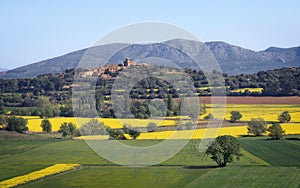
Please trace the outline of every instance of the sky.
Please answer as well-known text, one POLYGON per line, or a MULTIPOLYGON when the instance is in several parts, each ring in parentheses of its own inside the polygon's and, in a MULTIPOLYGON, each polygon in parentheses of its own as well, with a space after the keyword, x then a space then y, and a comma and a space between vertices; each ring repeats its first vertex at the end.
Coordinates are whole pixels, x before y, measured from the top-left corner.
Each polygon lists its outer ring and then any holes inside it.
POLYGON ((269 0, 186 0, 119 0, 98 1, 90 0, 28 0, 24 1, 14 0, 2 0, 0 4, 0 53, 1 57, 0 68, 6 68, 11 69, 68 53, 77 50, 90 47, 102 37, 114 30, 130 24, 153 21, 171 24, 183 28, 196 36, 201 42, 214 41, 223 41, 246 48, 258 51, 263 50, 271 46, 284 47, 300 46, 300 0, 287 0, 283 1, 269 0))

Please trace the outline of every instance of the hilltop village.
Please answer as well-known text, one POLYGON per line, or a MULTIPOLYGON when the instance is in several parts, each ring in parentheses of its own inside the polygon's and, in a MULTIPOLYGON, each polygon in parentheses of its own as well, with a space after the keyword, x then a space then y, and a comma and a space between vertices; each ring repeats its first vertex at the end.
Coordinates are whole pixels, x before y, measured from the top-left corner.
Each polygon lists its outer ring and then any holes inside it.
POLYGON ((83 78, 95 76, 98 76, 107 79, 114 79, 112 78, 116 77, 117 73, 132 66, 139 67, 146 67, 150 66, 146 63, 143 63, 139 64, 131 61, 130 58, 126 58, 123 62, 123 64, 112 64, 100 67, 92 68, 88 69, 83 72, 79 73, 80 77, 83 78))

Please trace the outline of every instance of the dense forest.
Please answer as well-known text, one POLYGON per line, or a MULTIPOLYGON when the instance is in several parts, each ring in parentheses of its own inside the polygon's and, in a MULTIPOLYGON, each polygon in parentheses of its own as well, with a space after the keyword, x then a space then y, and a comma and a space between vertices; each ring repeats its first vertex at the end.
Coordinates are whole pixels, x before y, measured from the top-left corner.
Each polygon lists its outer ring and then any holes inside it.
MULTIPOLYGON (((49 117, 58 116, 73 116, 72 103, 72 88, 76 87, 76 90, 84 90, 83 86, 74 82, 75 69, 71 69, 59 74, 51 74, 41 75, 33 78, 19 79, 0 79, 0 113, 9 112, 16 115, 36 115, 49 117)), ((255 74, 243 74, 230 76, 216 72, 209 74, 200 71, 188 69, 184 69, 183 75, 188 75, 193 84, 193 88, 192 92, 193 96, 207 96, 211 95, 211 90, 224 85, 226 90, 226 95, 231 96, 299 96, 300 92, 300 68, 292 68, 284 68, 266 71, 261 71, 255 74), (249 88, 262 88, 261 92, 252 92, 249 88), (208 82, 207 77, 215 77, 213 84, 208 82), (247 88, 242 92, 231 92, 243 88, 247 88)), ((131 106, 131 110, 136 117, 147 118, 150 112, 147 107, 149 103, 146 99, 152 99, 157 98, 167 100, 169 98, 177 98, 188 95, 187 91, 184 86, 179 88, 162 79, 153 77, 142 79, 133 86, 130 92, 131 106)), ((91 106, 87 106, 96 100, 96 107, 98 115, 105 117, 114 117, 114 113, 110 102, 114 81, 119 73, 106 73, 110 75, 110 79, 99 77, 96 80, 95 87, 89 88, 95 90, 95 96, 87 98, 83 95, 79 96, 86 104, 80 105, 80 113, 83 116, 94 116, 97 114, 90 114, 90 110, 91 106)), ((178 109, 169 109, 168 115, 176 115, 178 109)), ((82 83, 86 83, 91 80, 88 78, 81 78, 82 83)), ((154 66, 155 70, 167 69, 166 67, 154 66)), ((160 113, 160 106, 155 110, 160 113)), ((123 90, 119 90, 120 94, 122 95, 123 90)))

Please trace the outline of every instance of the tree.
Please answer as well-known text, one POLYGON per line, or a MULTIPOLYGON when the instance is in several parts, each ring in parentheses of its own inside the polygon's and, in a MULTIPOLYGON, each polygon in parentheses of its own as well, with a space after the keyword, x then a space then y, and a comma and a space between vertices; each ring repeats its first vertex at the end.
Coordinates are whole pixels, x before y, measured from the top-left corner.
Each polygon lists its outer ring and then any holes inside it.
POLYGON ((8 120, 7 116, 6 116, 2 114, 0 114, 0 129, 5 129, 7 125, 8 121, 8 120))
POLYGON ((11 131, 15 131, 20 133, 24 133, 23 132, 28 130, 27 124, 28 122, 28 120, 21 117, 17 117, 14 116, 10 117, 9 116, 6 128, 6 130, 11 131))
POLYGON ((195 124, 194 123, 189 121, 190 122, 186 122, 185 124, 185 128, 186 130, 190 130, 193 129, 195 124))
POLYGON ((278 117, 279 122, 282 123, 290 122, 291 118, 291 116, 288 111, 285 111, 281 113, 278 117))
POLYGON ((242 114, 238 111, 232 111, 230 112, 231 114, 230 121, 233 122, 234 122, 241 119, 242 118, 242 114))
POLYGON ((130 128, 128 133, 130 136, 131 137, 135 140, 139 135, 140 137, 140 132, 136 130, 132 129, 131 130, 130 128))
POLYGON ((57 132, 62 133, 62 137, 72 136, 76 136, 77 132, 78 132, 76 127, 75 124, 71 123, 73 122, 66 123, 68 122, 63 122, 60 127, 59 131, 57 132))
POLYGON ((223 136, 220 136, 216 138, 208 148, 206 152, 206 154, 207 154, 211 155, 211 159, 213 159, 220 167, 224 167, 229 163, 233 161, 233 157, 236 156, 238 160, 240 155, 239 149, 240 151, 240 145, 236 138, 232 136, 226 135, 223 136))
POLYGON ((97 119, 91 119, 90 121, 82 125, 79 130, 80 130, 82 136, 83 135, 103 135, 107 134, 106 128, 105 128, 104 124, 97 119))
POLYGON ((204 117, 205 120, 209 120, 214 119, 214 118, 213 114, 210 113, 204 117))
POLYGON ((267 127, 267 122, 262 118, 252 118, 250 122, 248 122, 248 128, 247 126, 248 132, 248 133, 252 134, 256 136, 260 136, 264 133, 266 133, 267 127))
POLYGON ((48 133, 52 131, 52 125, 48 119, 44 119, 43 121, 42 119, 41 126, 43 131, 48 133))
POLYGON ((110 139, 121 140, 126 140, 126 138, 121 130, 117 129, 108 129, 108 134, 109 132, 110 139))
POLYGON ((0 101, 0 114, 6 114, 6 110, 7 111, 5 107, 2 99, 0 101))
POLYGON ((149 122, 147 126, 147 131, 150 132, 154 132, 157 127, 157 124, 153 122, 149 122))
POLYGON ((46 117, 48 118, 58 116, 60 114, 60 110, 59 106, 51 103, 48 97, 42 96, 40 97, 39 97, 38 101, 39 115, 41 118, 46 117))
POLYGON ((170 94, 168 94, 167 99, 167 116, 172 116, 173 115, 174 105, 172 97, 170 94))
POLYGON ((139 135, 140 137, 140 131, 139 131, 135 129, 131 127, 133 126, 125 124, 123 127, 123 130, 125 134, 129 134, 129 136, 133 138, 134 139, 136 139, 139 135))
POLYGON ((66 136, 70 135, 70 130, 68 126, 68 123, 67 122, 63 122, 61 125, 59 130, 57 131, 60 133, 62 133, 62 137, 66 137, 66 136))
POLYGON ((280 140, 285 132, 282 128, 280 124, 276 123, 272 124, 267 130, 269 132, 269 136, 273 139, 276 140, 280 140))

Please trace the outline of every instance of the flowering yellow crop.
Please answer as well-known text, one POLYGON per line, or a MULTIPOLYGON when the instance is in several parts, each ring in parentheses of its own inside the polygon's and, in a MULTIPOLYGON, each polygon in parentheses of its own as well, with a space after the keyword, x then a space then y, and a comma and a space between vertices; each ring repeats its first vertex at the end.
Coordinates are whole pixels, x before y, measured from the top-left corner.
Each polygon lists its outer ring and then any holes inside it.
POLYGON ((21 176, 19 176, 0 182, 0 187, 2 188, 6 188, 13 187, 40 179, 48 176, 53 175, 64 172, 72 170, 80 167, 80 164, 56 164, 54 165, 41 170, 35 171, 25 175, 21 176))
MULTIPOLYGON (((223 135, 229 135, 237 137, 240 136, 249 134, 248 133, 247 126, 235 126, 231 127, 211 128, 204 129, 188 130, 179 131, 176 131, 178 133, 174 134, 175 131, 154 132, 145 133, 141 133, 141 135, 136 139, 190 139, 189 135, 192 135, 191 139, 195 139, 212 138, 223 135)), ((300 134, 300 124, 287 123, 285 124, 281 124, 282 128, 285 130, 285 134, 300 134)))
MULTIPOLYGON (((104 123, 105 126, 108 126, 112 128, 122 128, 124 124, 128 124, 132 126, 133 127, 145 127, 147 126, 149 122, 153 122, 157 124, 159 126, 173 126, 176 124, 176 120, 167 120, 151 119, 147 120, 143 119, 127 119, 107 118, 99 118, 98 120, 104 123)), ((49 118, 49 120, 52 125, 52 131, 58 131, 60 126, 64 122, 71 122, 78 126, 79 127, 85 123, 86 123, 92 119, 90 118, 74 118, 70 117, 66 118, 65 117, 61 117, 59 118, 49 118)), ((42 121, 42 119, 38 118, 33 119, 25 118, 28 119, 28 125, 29 131, 40 132, 43 130, 40 126, 42 121)))
POLYGON ((282 112, 287 111, 290 113, 291 117, 291 122, 300 122, 300 105, 296 104, 295 105, 273 104, 227 104, 225 108, 220 105, 216 104, 214 105, 208 104, 207 107, 207 113, 204 115, 200 116, 200 118, 203 118, 210 113, 212 113, 215 118, 224 119, 229 120, 231 115, 230 112, 233 111, 239 111, 242 115, 241 121, 250 121, 252 117, 253 118, 262 118, 266 120, 267 121, 271 121, 273 122, 278 121, 278 117, 282 112), (225 112, 225 118, 224 115, 224 110, 225 112))
MULTIPOLYGON (((249 121, 253 118, 263 118, 268 121, 276 122, 280 114, 284 111, 288 111, 291 116, 291 123, 300 123, 300 105, 298 104, 293 105, 287 104, 227 104, 225 110, 221 105, 215 104, 207 104, 207 113, 198 117, 203 118, 211 112, 215 118, 230 120, 230 111, 239 111, 242 115, 241 121, 249 121), (225 112, 225 117, 223 116, 225 112)), ((173 119, 162 120, 156 119, 147 119, 149 120, 141 119, 128 119, 106 118, 99 118, 99 121, 103 122, 105 126, 108 126, 112 128, 122 128, 124 124, 128 124, 134 127, 146 127, 149 122, 153 122, 160 126, 173 126, 177 124, 176 118, 180 118, 178 116, 173 119)), ((92 118, 76 118, 68 117, 70 118, 62 117, 57 118, 49 118, 52 125, 52 130, 57 131, 63 122, 71 122, 75 124, 79 127, 83 124, 89 121, 92 118)), ((30 131, 40 132, 43 130, 40 126, 42 119, 36 117, 24 116, 24 118, 28 119, 28 127, 30 131)))
POLYGON ((255 92, 262 93, 263 88, 240 88, 242 89, 231 90, 231 92, 236 93, 240 93, 238 92, 244 93, 247 89, 251 94, 251 92, 255 92))

